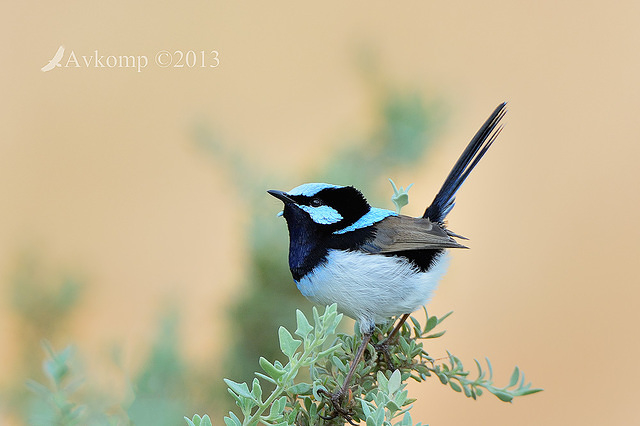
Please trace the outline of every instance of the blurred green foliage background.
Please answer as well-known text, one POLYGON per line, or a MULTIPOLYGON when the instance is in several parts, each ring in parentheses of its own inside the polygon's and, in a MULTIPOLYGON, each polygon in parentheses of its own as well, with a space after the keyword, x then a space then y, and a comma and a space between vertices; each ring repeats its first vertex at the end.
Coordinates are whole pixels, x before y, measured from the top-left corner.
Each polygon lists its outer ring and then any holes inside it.
MULTIPOLYGON (((130 391, 122 401, 116 401, 87 382, 88 392, 64 391, 68 383, 84 381, 81 357, 70 345, 60 353, 48 346, 48 354, 40 349, 42 339, 63 343, 66 323, 81 299, 86 284, 64 275, 54 283, 47 282, 51 277, 33 253, 25 253, 18 264, 11 280, 11 306, 20 320, 23 365, 19 366, 13 385, 3 391, 10 410, 19 418, 32 424, 112 424, 129 421, 139 425, 176 425, 185 414, 207 411, 220 417, 232 408, 232 402, 221 379, 208 369, 197 369, 190 365, 181 349, 178 324, 181 316, 177 306, 168 306, 158 321, 156 336, 140 369, 126 374, 130 391), (43 373, 53 386, 45 391, 27 393, 23 381, 25 377, 43 380, 43 373), (41 369, 45 354, 69 370, 57 376, 41 369), (75 410, 64 410, 53 403, 61 399, 75 404, 75 410)), ((219 138, 204 124, 195 125, 194 142, 203 153, 210 156, 212 166, 224 168, 232 177, 237 192, 253 209, 245 235, 249 249, 243 280, 243 291, 229 309, 230 339, 221 343, 226 352, 221 363, 225 376, 238 381, 251 381, 260 356, 276 359, 283 358, 275 337, 279 325, 295 329, 295 309, 300 308, 310 313, 310 306, 296 289, 288 269, 288 236, 263 186, 298 185, 285 176, 269 176, 270 170, 246 162, 241 153, 219 138)), ((385 78, 370 74, 380 72, 374 67, 361 69, 362 76, 371 83, 369 90, 377 101, 373 109, 375 126, 356 140, 339 142, 339 149, 304 180, 349 183, 361 188, 374 204, 390 206, 391 187, 379 187, 381 180, 424 159, 424 154, 443 122, 442 102, 435 97, 425 99, 418 91, 397 88, 385 78)), ((112 359, 115 365, 119 365, 117 345, 113 350, 112 359)), ((211 363, 221 362, 212 358, 211 363)))

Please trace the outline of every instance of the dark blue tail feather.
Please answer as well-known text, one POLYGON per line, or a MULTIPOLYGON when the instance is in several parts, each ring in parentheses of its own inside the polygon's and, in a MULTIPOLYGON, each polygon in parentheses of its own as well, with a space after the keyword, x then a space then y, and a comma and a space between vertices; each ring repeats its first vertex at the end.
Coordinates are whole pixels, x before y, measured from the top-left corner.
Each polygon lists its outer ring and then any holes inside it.
POLYGON ((474 136, 450 172, 443 185, 431 204, 426 210, 423 217, 428 218, 434 222, 441 223, 454 206, 455 202, 455 195, 461 186, 492 144, 500 132, 503 127, 498 125, 506 112, 506 102, 499 105, 474 136))

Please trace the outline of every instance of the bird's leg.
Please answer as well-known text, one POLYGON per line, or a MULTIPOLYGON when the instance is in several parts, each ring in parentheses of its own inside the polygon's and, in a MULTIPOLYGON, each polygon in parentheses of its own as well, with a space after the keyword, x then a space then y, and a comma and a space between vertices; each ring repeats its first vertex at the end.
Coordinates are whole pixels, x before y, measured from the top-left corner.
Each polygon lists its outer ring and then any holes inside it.
POLYGON ((373 333, 373 329, 368 332, 363 334, 363 340, 356 353, 349 370, 345 378, 342 386, 337 390, 332 393, 322 390, 318 391, 330 398, 333 408, 332 412, 328 417, 320 416, 327 420, 333 419, 339 415, 341 416, 351 424, 355 424, 352 420, 350 412, 342 407, 342 400, 347 393, 349 388, 349 384, 358 364, 364 353, 373 333))
POLYGON ((398 323, 383 343, 386 344, 392 340, 396 336, 403 325, 410 316, 410 314, 404 314, 400 319, 398 323))
POLYGON ((399 321, 390 334, 381 342, 373 346, 379 352, 383 354, 386 363, 389 370, 393 370, 396 368, 391 361, 389 349, 389 345, 396 336, 405 322, 409 318, 410 314, 404 314, 399 321))

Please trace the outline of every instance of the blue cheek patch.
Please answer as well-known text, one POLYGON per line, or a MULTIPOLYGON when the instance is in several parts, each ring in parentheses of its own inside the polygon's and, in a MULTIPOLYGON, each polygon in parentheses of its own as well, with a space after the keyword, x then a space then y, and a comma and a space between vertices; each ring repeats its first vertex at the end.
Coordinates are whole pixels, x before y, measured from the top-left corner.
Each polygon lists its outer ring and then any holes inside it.
POLYGON ((299 205, 298 207, 307 213, 315 223, 324 225, 328 225, 336 223, 344 218, 338 213, 338 211, 328 206, 324 205, 318 207, 314 207, 303 205, 299 205))
POLYGON ((342 234, 353 231, 359 229, 365 228, 374 224, 390 216, 397 216, 396 212, 389 210, 372 207, 369 212, 364 215, 357 221, 351 225, 347 227, 340 230, 335 231, 334 234, 342 234))

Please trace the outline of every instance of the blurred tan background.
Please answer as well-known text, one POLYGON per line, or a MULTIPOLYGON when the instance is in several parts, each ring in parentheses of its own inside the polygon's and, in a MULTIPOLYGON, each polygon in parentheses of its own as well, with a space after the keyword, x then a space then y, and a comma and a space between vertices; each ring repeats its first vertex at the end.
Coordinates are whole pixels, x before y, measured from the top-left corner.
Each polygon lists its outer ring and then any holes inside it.
MULTIPOLYGON (((125 367, 135 369, 154 334, 159 314, 170 301, 182 311, 182 343, 190 362, 204 362, 220 351, 227 332, 226 306, 244 289, 241 285, 247 241, 245 227, 253 207, 233 188, 230 170, 202 154, 193 141, 193 128, 202 122, 251 162, 289 177, 286 190, 297 185, 306 171, 316 169, 343 138, 371 127, 370 95, 357 71, 355 55, 363 45, 375 53, 384 74, 395 82, 444 99, 448 116, 430 156, 420 166, 394 175, 399 184, 415 183, 407 213, 420 215, 467 141, 499 102, 510 101, 501 138, 462 190, 450 219, 452 229, 471 238, 471 251, 454 252, 450 271, 430 306, 432 312, 456 311, 435 351, 451 350, 471 366, 473 357, 490 357, 499 381, 506 381, 515 363, 545 392, 504 404, 489 395, 474 402, 435 383, 411 385, 411 393, 418 398, 413 418, 434 425, 483 424, 509 425, 640 424, 637 383, 640 377, 638 246, 640 125, 640 3, 635 1, 605 2, 446 1, 366 2, 132 2, 110 1, 21 2, 3 6, 0 30, 0 285, 6 286, 22 253, 36 253, 53 275, 70 269, 88 283, 80 307, 72 313, 62 344, 76 343, 96 381, 107 387, 123 388, 117 376, 101 373, 105 350, 113 341, 122 343, 125 367), (139 73, 132 69, 58 68, 46 73, 40 71, 61 44, 78 55, 148 55, 150 62, 159 50, 218 50, 219 68, 161 68, 151 63, 139 73)), ((5 289, 0 288, 0 387, 9 383, 21 355, 15 348, 20 337, 5 289)), ((275 219, 263 226, 284 226, 275 219)), ((12 421, 0 412, 0 424, 12 421)))

